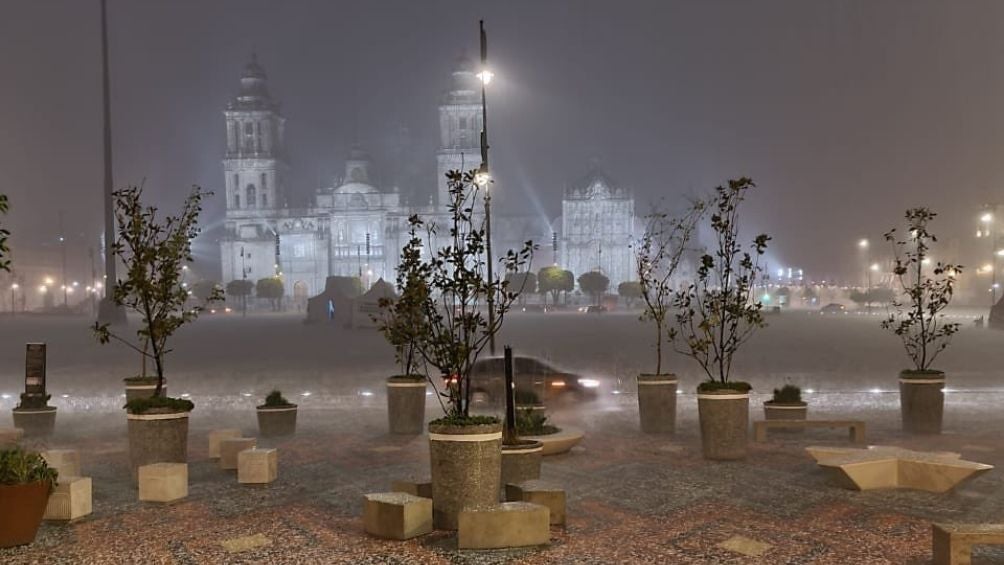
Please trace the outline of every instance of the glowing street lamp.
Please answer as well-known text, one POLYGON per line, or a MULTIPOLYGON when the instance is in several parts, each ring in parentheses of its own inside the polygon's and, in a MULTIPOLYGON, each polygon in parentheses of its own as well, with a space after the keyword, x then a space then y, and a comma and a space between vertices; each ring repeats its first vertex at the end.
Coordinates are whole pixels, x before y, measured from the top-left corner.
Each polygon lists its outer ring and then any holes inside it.
POLYGON ((861 239, 858 243, 859 248, 864 249, 868 249, 870 244, 868 239, 861 239))
POLYGON ((994 218, 992 213, 988 212, 986 213, 985 213, 980 217, 980 221, 984 223, 984 224, 988 224, 992 223, 994 218))
POLYGON ((494 77, 494 73, 487 69, 485 69, 476 75, 481 81, 484 85, 488 85, 494 77))

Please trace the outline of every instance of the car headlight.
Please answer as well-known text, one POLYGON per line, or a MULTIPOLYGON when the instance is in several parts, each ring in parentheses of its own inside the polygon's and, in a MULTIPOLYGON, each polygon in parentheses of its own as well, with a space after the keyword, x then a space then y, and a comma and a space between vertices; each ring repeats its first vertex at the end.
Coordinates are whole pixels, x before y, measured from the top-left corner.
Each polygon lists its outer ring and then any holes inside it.
POLYGON ((563 380, 554 380, 549 384, 553 387, 561 388, 566 386, 566 382, 563 380))
POLYGON ((584 378, 577 381, 582 386, 586 388, 597 388, 600 386, 600 382, 595 379, 590 379, 584 378))

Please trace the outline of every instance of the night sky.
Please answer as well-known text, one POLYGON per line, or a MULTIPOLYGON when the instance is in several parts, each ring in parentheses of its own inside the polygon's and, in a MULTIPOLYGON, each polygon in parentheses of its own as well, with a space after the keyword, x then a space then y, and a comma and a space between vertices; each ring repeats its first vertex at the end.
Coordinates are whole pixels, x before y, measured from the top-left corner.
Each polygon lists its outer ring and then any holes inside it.
MULTIPOLYGON (((293 200, 303 204, 340 169, 351 142, 359 140, 386 171, 390 149, 403 126, 410 134, 416 190, 430 192, 434 183, 438 100, 459 54, 476 56, 478 18, 487 20, 491 65, 497 76, 489 93, 489 127, 501 209, 559 216, 561 189, 584 174, 593 158, 618 182, 635 192, 638 213, 663 196, 672 204, 734 176, 750 175, 761 185, 749 203, 749 231, 767 231, 776 238, 770 264, 802 266, 817 278, 846 274, 856 268, 856 241, 865 236, 877 242, 909 206, 926 205, 942 212, 937 230, 962 249, 973 246, 979 205, 1004 198, 1004 2, 843 1, 704 2, 636 1, 418 1, 110 0, 115 177, 118 186, 144 181, 155 201, 175 206, 193 183, 221 191, 224 136, 222 109, 237 90, 240 73, 254 48, 286 117, 293 200)), ((13 245, 30 246, 54 240, 59 209, 75 242, 96 238, 101 226, 100 28, 98 0, 1 0, 0 5, 0 189, 11 196, 13 245)), ((206 210, 206 225, 218 224, 223 214, 220 195, 206 210)))

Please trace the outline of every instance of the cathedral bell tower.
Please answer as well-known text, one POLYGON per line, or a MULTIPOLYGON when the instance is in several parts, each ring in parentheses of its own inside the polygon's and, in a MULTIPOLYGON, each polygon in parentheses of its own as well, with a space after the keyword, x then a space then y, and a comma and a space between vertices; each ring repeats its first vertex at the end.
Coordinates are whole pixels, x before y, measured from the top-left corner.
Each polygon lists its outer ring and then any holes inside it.
POLYGON ((480 141, 482 110, 480 91, 480 83, 469 59, 461 56, 452 75, 452 84, 450 90, 445 93, 439 109, 441 141, 438 157, 437 207, 444 212, 449 204, 449 190, 445 174, 451 170, 467 171, 479 167, 481 162, 480 141))
POLYGON ((279 105, 273 101, 267 89, 267 76, 253 54, 241 77, 240 92, 228 105, 225 111, 227 145, 224 166, 227 216, 241 216, 251 214, 257 210, 269 210, 285 206, 285 173, 284 120, 279 111, 279 105))

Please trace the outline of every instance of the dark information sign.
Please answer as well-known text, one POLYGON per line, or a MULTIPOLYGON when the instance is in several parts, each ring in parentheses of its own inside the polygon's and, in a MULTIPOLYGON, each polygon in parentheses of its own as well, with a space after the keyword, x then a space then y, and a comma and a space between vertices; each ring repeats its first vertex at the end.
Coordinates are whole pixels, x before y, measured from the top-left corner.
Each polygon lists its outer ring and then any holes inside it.
POLYGON ((30 343, 26 345, 26 362, 25 385, 25 392, 29 394, 45 394, 46 390, 45 380, 46 378, 46 343, 30 343))

